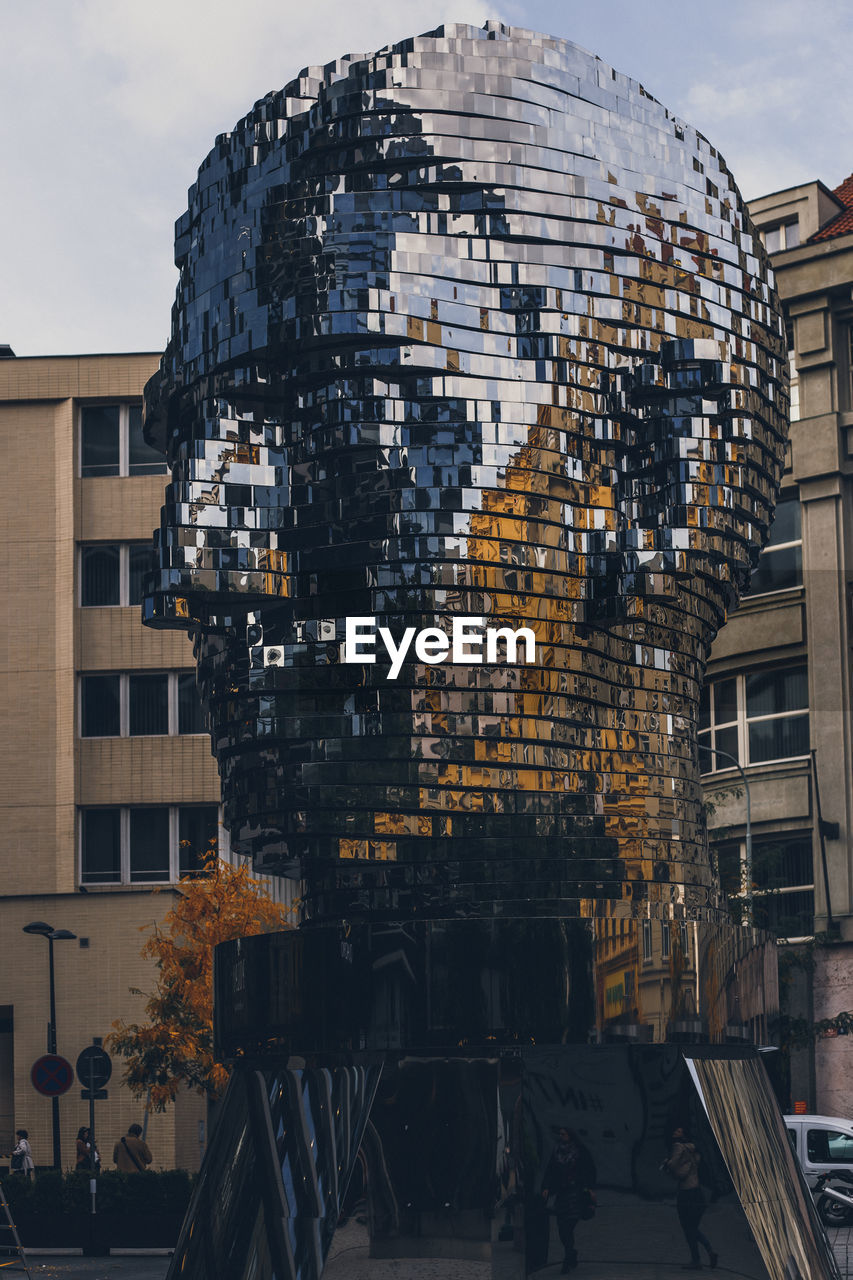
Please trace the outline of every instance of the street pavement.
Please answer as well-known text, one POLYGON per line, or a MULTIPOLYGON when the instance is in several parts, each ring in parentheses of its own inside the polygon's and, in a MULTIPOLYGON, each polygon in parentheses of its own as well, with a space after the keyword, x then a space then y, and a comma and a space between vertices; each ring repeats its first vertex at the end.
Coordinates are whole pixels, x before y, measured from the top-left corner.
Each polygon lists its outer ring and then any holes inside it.
POLYGON ((853 1227, 844 1227, 837 1229, 828 1229, 827 1234, 832 1244, 842 1280, 853 1280, 853 1227))
MULTIPOLYGON (((29 1270, 34 1280, 73 1280, 78 1277, 82 1280, 164 1280, 169 1265, 169 1257, 164 1255, 148 1256, 121 1256, 98 1258, 85 1258, 81 1256, 52 1254, 46 1255, 31 1250, 27 1255, 29 1270)), ((3 1276, 16 1277, 27 1276, 21 1266, 7 1266, 3 1271, 3 1276)))
MULTIPOLYGON (((365 1227, 357 1222, 351 1222, 337 1232, 323 1280, 500 1280, 500 1269, 494 1273, 486 1262, 439 1259, 370 1259, 365 1227)), ((33 1280, 151 1280, 165 1280, 169 1262, 168 1256, 113 1256, 106 1258, 88 1258, 66 1255, 46 1255, 30 1252, 27 1259, 33 1280)), ((679 1259, 663 1262, 632 1262, 627 1254, 608 1262, 584 1263, 571 1274, 579 1280, 675 1280, 686 1273, 679 1259)), ((828 1231, 843 1280, 853 1280, 853 1227, 828 1231)), ((538 1280, 554 1280, 560 1273, 560 1263, 556 1262, 534 1273, 538 1280)), ((516 1276, 518 1259, 508 1254, 505 1259, 507 1280, 516 1276)), ((726 1280, 737 1274, 725 1267, 722 1262, 714 1275, 726 1280)), ((23 1268, 7 1267, 3 1272, 10 1277, 24 1275, 23 1268)))

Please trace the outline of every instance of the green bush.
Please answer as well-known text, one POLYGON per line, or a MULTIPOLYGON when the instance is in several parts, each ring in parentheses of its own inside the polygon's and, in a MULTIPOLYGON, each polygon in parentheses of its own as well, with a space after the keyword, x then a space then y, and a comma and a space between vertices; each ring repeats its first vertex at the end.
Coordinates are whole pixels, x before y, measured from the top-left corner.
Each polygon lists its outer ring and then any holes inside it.
MULTIPOLYGON (((98 1176, 97 1197, 98 1213, 185 1213, 192 1190, 192 1178, 187 1172, 180 1170, 130 1174, 106 1170, 98 1176)), ((52 1169, 38 1174, 33 1182, 16 1175, 4 1178, 3 1186, 9 1206, 19 1213, 53 1215, 63 1213, 88 1212, 90 1208, 89 1174, 75 1172, 62 1174, 52 1169)))

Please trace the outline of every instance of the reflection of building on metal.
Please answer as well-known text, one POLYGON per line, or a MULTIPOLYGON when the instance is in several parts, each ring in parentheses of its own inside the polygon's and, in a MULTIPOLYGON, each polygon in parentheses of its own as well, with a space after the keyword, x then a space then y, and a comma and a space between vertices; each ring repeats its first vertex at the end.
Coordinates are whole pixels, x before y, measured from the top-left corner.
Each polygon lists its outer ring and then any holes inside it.
MULTIPOLYGON (((250 1074, 311 1058, 308 1073, 343 1060, 384 1063, 368 1142, 394 1192, 371 1222, 371 1255, 491 1258, 498 1126, 509 1133, 520 1219, 514 1271, 548 1251, 542 1180, 558 1134, 586 1149, 587 1118, 562 1114, 583 1093, 618 1111, 617 1080, 658 1074, 660 1109, 617 1127, 622 1148, 639 1125, 647 1162, 678 1110, 699 1105, 675 1046, 701 1037, 721 1046, 736 1022, 764 1040, 776 993, 763 938, 730 922, 708 860, 695 741, 706 654, 767 534, 784 456, 787 396, 782 326, 765 256, 719 153, 631 82, 573 45, 490 23, 482 30, 453 26, 373 54, 310 70, 261 102, 207 158, 178 229, 179 284, 171 343, 147 394, 147 434, 167 447, 173 468, 160 528, 160 568, 146 607, 149 622, 192 631, 234 847, 304 884, 302 929, 226 944, 217 955, 217 1045, 239 1065, 221 1123, 246 1126, 250 1074), (535 660, 522 665, 403 660, 393 681, 373 663, 343 663, 327 623, 367 617, 397 636, 473 618, 535 635, 535 660), (606 1089, 582 1084, 596 1056, 614 1075, 606 1089), (501 1084, 507 1058, 518 1087, 501 1084)), ((321 1249, 294 1264, 266 1234, 249 1263, 313 1276, 332 1242, 319 1208, 321 1249)), ((574 1251, 571 1179, 562 1178, 555 1214, 567 1268, 574 1251)), ((171 1273, 182 1271, 213 1202, 194 1207, 171 1273)), ((618 1163, 610 1128, 596 1130, 595 1167, 618 1163)), ((794 1204, 803 1255, 821 1248, 794 1204)), ((226 1175, 207 1168, 212 1197, 226 1175)), ((631 1194, 655 1182, 637 1172, 631 1194)))

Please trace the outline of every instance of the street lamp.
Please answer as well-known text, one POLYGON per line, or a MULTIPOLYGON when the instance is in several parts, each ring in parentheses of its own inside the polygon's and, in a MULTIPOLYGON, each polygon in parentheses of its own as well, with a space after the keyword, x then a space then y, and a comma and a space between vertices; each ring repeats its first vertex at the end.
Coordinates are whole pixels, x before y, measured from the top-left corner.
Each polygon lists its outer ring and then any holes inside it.
MULTIPOLYGON (((22 927, 25 933, 43 936, 48 940, 49 953, 50 1020, 48 1024, 47 1045, 47 1053, 57 1054, 55 985, 53 945, 55 940, 75 939, 77 935, 67 929, 56 929, 42 921, 34 921, 22 927)), ((61 1150, 58 1096, 51 1098, 52 1108, 53 1150, 53 1165, 56 1170, 61 1170, 61 1150)))
POLYGON ((745 772, 738 759, 732 754, 703 742, 698 742, 699 749, 711 753, 716 757, 726 758, 739 772, 744 786, 746 803, 746 831, 745 835, 746 851, 746 858, 744 871, 747 924, 751 925, 753 917, 753 860, 751 822, 751 802, 749 782, 745 772))

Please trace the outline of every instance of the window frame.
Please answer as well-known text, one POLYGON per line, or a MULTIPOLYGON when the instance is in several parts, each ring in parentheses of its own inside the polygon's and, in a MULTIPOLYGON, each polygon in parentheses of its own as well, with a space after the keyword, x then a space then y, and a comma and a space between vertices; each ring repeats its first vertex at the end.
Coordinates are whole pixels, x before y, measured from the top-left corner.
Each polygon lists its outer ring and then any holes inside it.
POLYGON ((802 510, 798 489, 787 489, 781 493, 777 506, 796 503, 800 518, 800 530, 799 537, 783 543, 774 544, 770 541, 763 547, 756 568, 757 572, 766 556, 800 547, 799 581, 791 585, 763 590, 753 590, 751 583, 748 593, 742 597, 745 602, 802 590, 803 586, 803 548, 802 525, 802 510))
POLYGON ((806 1128, 806 1141, 807 1157, 810 1164, 815 1165, 838 1165, 849 1168, 853 1155, 853 1151, 847 1151, 837 1157, 832 1154, 831 1145, 832 1140, 841 1138, 846 1146, 853 1147, 853 1136, 841 1130, 824 1126, 814 1126, 806 1128), (810 1140, 812 1135, 823 1134, 826 1138, 826 1156, 814 1152, 814 1147, 810 1140))
POLYGON ((788 352, 789 391, 789 418, 792 423, 800 420, 800 396, 799 375, 795 342, 795 334, 793 322, 789 321, 785 327, 788 352))
POLYGON ((162 471, 141 471, 135 472, 130 470, 130 412, 132 408, 142 408, 142 399, 131 399, 125 400, 93 400, 78 404, 77 409, 77 476, 82 479, 112 479, 167 475, 170 471, 164 456, 162 463, 162 471), (83 452, 84 432, 84 410, 89 409, 107 409, 117 407, 119 411, 118 437, 119 441, 118 474, 88 475, 84 472, 83 452))
POLYGON ((152 570, 154 566, 154 544, 138 540, 117 541, 113 540, 81 541, 77 543, 77 564, 78 582, 77 599, 78 607, 82 609, 101 608, 140 608, 142 600, 132 601, 130 597, 130 549, 144 547, 150 551, 152 559, 152 570), (119 601, 115 604, 84 604, 84 553, 88 548, 117 547, 119 551, 119 601))
MULTIPOLYGON (((752 839, 753 867, 753 881, 751 896, 753 901, 770 898, 778 899, 787 895, 811 893, 813 906, 815 887, 813 833, 807 829, 764 834, 752 839), (810 882, 782 884, 766 888, 756 887, 755 880, 756 852, 761 850, 762 846, 792 844, 796 842, 806 842, 812 846, 812 878, 810 882)), ((718 846, 737 846, 739 863, 739 880, 741 887, 737 892, 728 894, 730 900, 742 902, 747 898, 747 882, 746 841, 744 836, 714 842, 718 846)), ((814 937, 813 933, 779 936, 777 942, 792 943, 810 941, 814 937)), ((812 923, 815 918, 812 910, 812 923)))
POLYGON ((760 236, 768 254, 774 254, 798 247, 801 243, 799 231, 799 217, 789 218, 761 227, 760 236), (772 249, 767 246, 767 237, 778 230, 781 241, 778 246, 772 249), (793 227, 797 228, 793 244, 787 243, 790 237, 788 230, 793 227))
POLYGON ((180 710, 179 687, 181 677, 194 675, 193 668, 164 670, 154 668, 130 671, 80 671, 77 677, 77 738, 88 741, 121 738, 132 738, 197 737, 206 736, 208 731, 206 726, 195 732, 182 733, 180 727, 180 710), (130 732, 130 680, 136 676, 167 676, 167 731, 161 734, 139 734, 130 732), (85 711, 83 682, 87 677, 117 676, 119 680, 119 733, 106 735, 84 734, 85 711))
POLYGON ((216 809, 217 818, 217 854, 226 861, 230 859, 230 842, 222 818, 222 807, 214 801, 205 803, 155 804, 111 804, 79 806, 77 812, 77 844, 78 852, 77 883, 87 888, 142 887, 177 883, 182 874, 201 874, 198 872, 180 872, 180 814, 186 810, 216 809), (130 837, 131 831, 131 811, 168 809, 168 835, 169 845, 168 878, 141 879, 132 878, 130 837), (96 880, 84 878, 84 859, 85 853, 84 836, 85 814, 94 811, 119 812, 119 880, 96 880))
POLYGON ((707 681, 710 714, 708 727, 699 729, 697 736, 698 743, 707 750, 699 752, 700 772, 703 777, 737 771, 737 766, 728 761, 718 768, 716 735, 718 731, 736 727, 738 744, 737 757, 741 768, 760 768, 771 765, 809 759, 810 749, 798 755, 781 756, 757 761, 750 760, 749 741, 749 729, 751 725, 776 720, 806 718, 809 723, 809 742, 811 727, 811 709, 808 697, 805 707, 753 716, 747 714, 746 682, 749 677, 764 674, 770 675, 796 672, 802 669, 808 681, 808 663, 805 661, 770 667, 758 667, 735 673, 723 672, 707 681), (735 680, 737 719, 716 723, 716 702, 714 694, 714 685, 725 680, 735 680), (710 767, 705 766, 710 757, 710 767))

